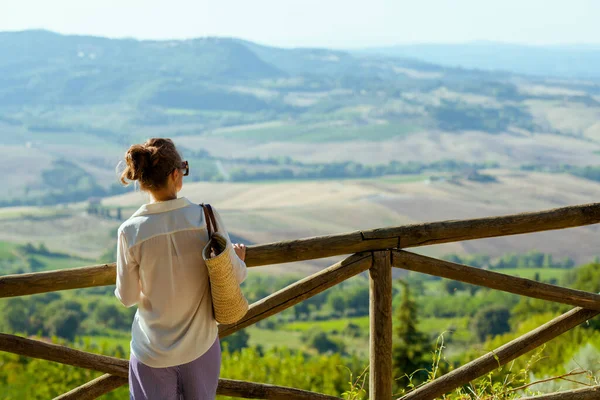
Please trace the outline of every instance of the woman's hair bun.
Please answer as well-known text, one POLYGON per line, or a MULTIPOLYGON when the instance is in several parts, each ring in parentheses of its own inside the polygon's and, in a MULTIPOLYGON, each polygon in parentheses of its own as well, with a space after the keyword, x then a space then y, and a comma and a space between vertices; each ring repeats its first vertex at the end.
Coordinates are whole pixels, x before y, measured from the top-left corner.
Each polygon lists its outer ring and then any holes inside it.
POLYGON ((144 173, 151 164, 151 152, 143 145, 138 144, 130 147, 126 154, 126 159, 128 170, 128 174, 127 179, 132 180, 141 180, 144 175, 144 173))
POLYGON ((121 181, 124 185, 128 184, 127 180, 132 181, 138 181, 144 190, 153 190, 161 188, 166 184, 168 174, 181 163, 181 158, 173 142, 169 139, 157 138, 153 138, 142 144, 135 144, 130 147, 125 155, 126 168, 121 175, 121 181))

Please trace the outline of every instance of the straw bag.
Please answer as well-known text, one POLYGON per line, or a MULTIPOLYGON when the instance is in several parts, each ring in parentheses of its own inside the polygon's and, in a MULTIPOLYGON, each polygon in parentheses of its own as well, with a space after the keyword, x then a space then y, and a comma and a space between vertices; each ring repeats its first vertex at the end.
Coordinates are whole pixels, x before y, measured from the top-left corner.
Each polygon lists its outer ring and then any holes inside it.
POLYGON ((205 219, 209 237, 209 241, 202 251, 202 256, 208 269, 212 301, 215 318, 220 324, 232 324, 242 319, 248 310, 248 304, 247 300, 242 293, 234 271, 234 266, 232 261, 232 257, 237 257, 232 246, 222 234, 218 233, 218 229, 213 211, 209 204, 201 204, 204 211, 205 219))

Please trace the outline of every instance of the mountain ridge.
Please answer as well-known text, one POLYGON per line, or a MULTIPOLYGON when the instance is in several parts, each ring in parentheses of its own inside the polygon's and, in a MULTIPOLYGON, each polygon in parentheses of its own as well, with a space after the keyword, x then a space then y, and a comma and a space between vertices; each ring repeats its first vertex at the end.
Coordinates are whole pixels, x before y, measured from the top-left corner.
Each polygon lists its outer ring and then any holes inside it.
MULTIPOLYGON (((84 36, 68 36, 45 31, 0 33, 0 130, 2 137, 0 171, 9 172, 16 158, 28 166, 27 174, 11 177, 8 202, 28 195, 27 204, 49 197, 43 174, 60 174, 55 162, 67 158, 83 169, 80 175, 93 177, 107 191, 114 182, 114 166, 127 145, 154 136, 172 136, 198 168, 194 180, 247 179, 290 177, 342 177, 424 170, 429 165, 459 160, 470 165, 497 165, 501 167, 561 170, 555 163, 572 165, 566 169, 573 171, 593 163, 580 155, 593 156, 600 146, 600 85, 593 82, 525 76, 512 73, 446 67, 413 59, 345 52, 327 49, 280 49, 233 38, 202 38, 173 41, 145 41, 84 36)), ((74 185, 67 193, 83 189, 74 185)))
POLYGON ((476 41, 472 42, 446 44, 434 43, 412 44, 367 48, 353 51, 357 54, 380 54, 390 56, 409 57, 450 67, 457 67, 481 69, 492 71, 507 71, 517 74, 524 74, 534 76, 553 76, 567 78, 575 78, 600 80, 600 44, 592 44, 530 45, 489 41, 476 41))

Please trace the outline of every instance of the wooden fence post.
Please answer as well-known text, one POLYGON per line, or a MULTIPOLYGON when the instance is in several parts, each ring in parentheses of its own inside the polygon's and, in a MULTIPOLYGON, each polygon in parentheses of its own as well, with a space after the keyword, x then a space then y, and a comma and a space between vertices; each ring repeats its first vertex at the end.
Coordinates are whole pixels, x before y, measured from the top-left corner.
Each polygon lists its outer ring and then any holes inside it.
POLYGON ((379 251, 373 253, 373 264, 370 270, 370 375, 369 382, 370 400, 388 400, 392 398, 392 278, 391 251, 379 251))

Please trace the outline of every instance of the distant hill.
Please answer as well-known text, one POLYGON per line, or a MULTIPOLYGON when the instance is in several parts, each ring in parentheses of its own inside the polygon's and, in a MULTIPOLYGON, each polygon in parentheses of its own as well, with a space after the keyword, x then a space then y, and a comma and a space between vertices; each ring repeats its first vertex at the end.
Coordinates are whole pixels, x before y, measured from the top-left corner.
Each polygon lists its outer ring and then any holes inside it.
MULTIPOLYGON (((242 79, 258 79, 285 76, 283 72, 261 60, 243 45, 235 40, 214 38, 165 42, 109 39, 85 36, 64 36, 45 31, 27 31, 12 33, 0 33, 0 69, 2 73, 0 89, 0 105, 10 106, 63 104, 67 105, 96 104, 145 100, 151 103, 171 105, 170 103, 185 102, 194 88, 198 92, 196 102, 201 103, 214 93, 207 83, 231 82, 242 79)), ((224 100, 244 101, 236 97, 224 100)))
POLYGON ((549 76, 567 78, 592 79, 600 80, 600 45, 531 46, 482 41, 462 44, 427 44, 403 45, 388 47, 366 49, 360 54, 380 54, 390 56, 407 57, 419 59, 428 62, 451 67, 458 67, 496 71, 509 71, 515 73, 537 76, 549 76))
MULTIPOLYGON (((492 165, 505 168, 562 171, 579 171, 598 162, 600 142, 600 83, 590 80, 529 76, 506 71, 502 59, 524 64, 532 57, 517 57, 513 47, 477 44, 473 51, 487 52, 491 70, 446 66, 391 50, 359 53, 325 49, 280 49, 233 38, 202 38, 186 40, 150 41, 62 35, 46 31, 0 32, 0 171, 5 177, 0 205, 39 205, 120 193, 114 169, 128 146, 152 136, 172 136, 193 167, 190 179, 244 181, 284 179, 332 179, 383 176, 393 174, 454 173, 462 169, 479 169, 492 165)), ((461 57, 460 47, 449 52, 444 62, 461 57)), ((561 66, 573 60, 552 52, 561 66)), ((551 64, 537 62, 548 70, 551 64)), ((580 176, 596 176, 594 171, 580 176)))

